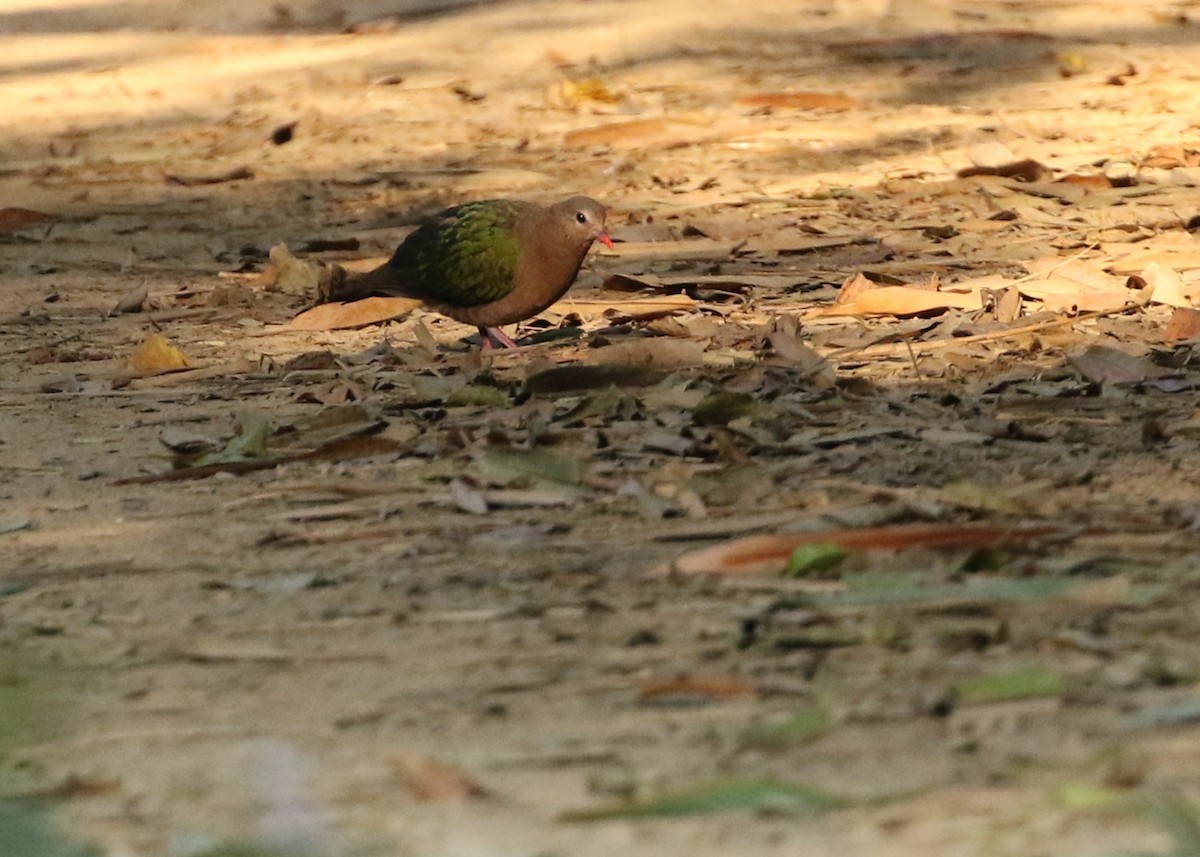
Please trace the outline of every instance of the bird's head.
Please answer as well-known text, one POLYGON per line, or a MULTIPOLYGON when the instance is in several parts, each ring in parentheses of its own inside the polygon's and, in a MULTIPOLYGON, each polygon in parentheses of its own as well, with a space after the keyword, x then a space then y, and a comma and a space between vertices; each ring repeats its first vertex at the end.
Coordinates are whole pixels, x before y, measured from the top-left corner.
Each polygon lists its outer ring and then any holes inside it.
POLYGON ((606 230, 606 208, 596 200, 585 196, 574 196, 551 207, 556 220, 560 222, 562 229, 572 243, 586 248, 597 240, 609 248, 613 248, 613 242, 606 230))

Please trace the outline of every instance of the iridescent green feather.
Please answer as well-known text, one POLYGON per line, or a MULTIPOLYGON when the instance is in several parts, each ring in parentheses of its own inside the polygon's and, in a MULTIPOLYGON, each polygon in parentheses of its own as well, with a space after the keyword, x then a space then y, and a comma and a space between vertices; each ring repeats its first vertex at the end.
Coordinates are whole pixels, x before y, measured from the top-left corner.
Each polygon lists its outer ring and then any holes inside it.
POLYGON ((501 299, 512 291, 520 252, 516 223, 521 210, 519 204, 506 200, 490 200, 457 206, 442 212, 434 222, 426 224, 410 235, 397 250, 388 264, 406 285, 405 293, 434 302, 463 307, 478 305, 501 299))

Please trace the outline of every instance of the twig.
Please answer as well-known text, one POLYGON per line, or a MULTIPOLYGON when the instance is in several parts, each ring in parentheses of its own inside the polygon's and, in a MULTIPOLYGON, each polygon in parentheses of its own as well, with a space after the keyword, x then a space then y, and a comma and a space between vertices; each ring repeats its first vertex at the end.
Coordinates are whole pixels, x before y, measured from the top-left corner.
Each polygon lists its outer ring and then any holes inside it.
POLYGON ((38 342, 22 347, 0 351, 0 358, 27 352, 44 347, 49 348, 53 348, 65 343, 81 339, 87 332, 87 328, 76 333, 61 338, 49 343, 43 342, 38 342))
POLYGON ((828 359, 839 359, 846 356, 857 355, 883 356, 888 355, 902 355, 911 351, 915 344, 917 351, 952 347, 966 344, 1006 339, 1037 331, 1068 326, 1102 317, 1122 314, 1141 308, 1135 303, 1118 308, 1094 311, 1074 316, 1044 321, 993 332, 963 337, 952 337, 922 342, 906 338, 902 343, 883 343, 846 347, 824 355, 828 359))

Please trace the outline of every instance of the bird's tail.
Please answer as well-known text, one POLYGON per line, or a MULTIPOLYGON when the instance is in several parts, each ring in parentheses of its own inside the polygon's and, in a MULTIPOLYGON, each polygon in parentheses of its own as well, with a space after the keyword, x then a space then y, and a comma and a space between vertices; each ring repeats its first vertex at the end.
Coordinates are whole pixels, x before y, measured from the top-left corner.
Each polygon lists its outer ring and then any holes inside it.
POLYGON ((323 273, 318 286, 320 302, 347 302, 373 296, 392 296, 409 297, 413 296, 397 277, 395 271, 386 263, 368 272, 358 272, 350 271, 335 263, 329 266, 323 273))

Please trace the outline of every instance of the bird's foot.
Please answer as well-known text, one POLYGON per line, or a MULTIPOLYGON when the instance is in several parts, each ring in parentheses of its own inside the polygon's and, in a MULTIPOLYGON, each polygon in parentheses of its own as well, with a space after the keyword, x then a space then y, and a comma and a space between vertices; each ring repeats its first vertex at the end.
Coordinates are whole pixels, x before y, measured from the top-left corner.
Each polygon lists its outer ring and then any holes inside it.
POLYGON ((507 348, 518 348, 517 344, 512 338, 507 335, 498 327, 480 327, 479 331, 482 341, 482 350, 489 351, 496 349, 500 347, 507 348))

